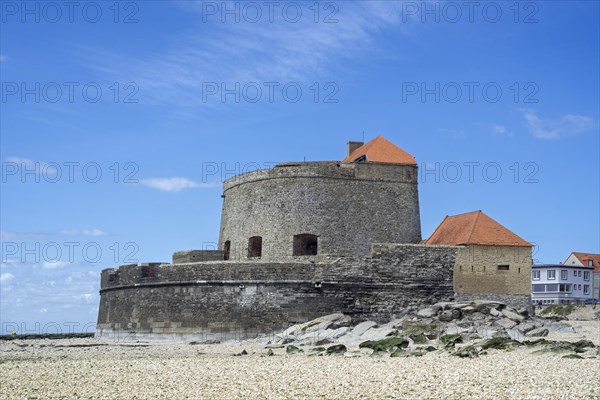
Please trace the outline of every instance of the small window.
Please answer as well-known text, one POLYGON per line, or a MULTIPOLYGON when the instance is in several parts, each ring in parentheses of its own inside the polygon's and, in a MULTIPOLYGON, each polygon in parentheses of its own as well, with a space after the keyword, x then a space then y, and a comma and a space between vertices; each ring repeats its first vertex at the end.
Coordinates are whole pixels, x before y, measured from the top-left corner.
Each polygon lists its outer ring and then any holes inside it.
POLYGON ((578 271, 578 272, 577 276, 580 277, 582 276, 582 271, 578 271))
POLYGON ((116 281, 117 278, 115 273, 110 273, 108 276, 109 283, 110 282, 112 282, 116 281))
POLYGON ((293 255, 296 256, 317 255, 318 249, 318 236, 311 234, 300 234, 298 235, 294 235, 293 242, 293 255))
POLYGON ((588 260, 588 266, 592 267, 593 265, 593 260, 588 260))
POLYGON ((589 285, 585 285, 583 286, 584 290, 584 294, 589 294, 589 285))
POLYGON ((578 284, 578 290, 582 290, 582 285, 580 284, 578 284))
POLYGON ((566 270, 561 270, 561 280, 567 280, 568 278, 568 271, 566 270))
POLYGON ((230 258, 230 252, 231 242, 232 241, 228 240, 224 242, 224 246, 223 251, 224 251, 223 258, 225 260, 229 260, 230 258))
POLYGON ((250 258, 257 257, 261 257, 262 253, 262 237, 258 236, 254 236, 249 239, 248 250, 248 257, 250 258))
POLYGON ((556 271, 554 270, 548 270, 547 273, 547 279, 552 280, 556 279, 556 271))
POLYGON ((574 270, 573 272, 573 276, 576 277, 577 275, 577 271, 574 270))
POLYGON ((474 272, 474 266, 471 266, 471 272, 474 272))
POLYGON ((154 266, 150 265, 151 266, 142 266, 141 271, 141 277, 144 278, 153 278, 155 275, 154 266))
POLYGON ((459 265, 459 271, 462 272, 462 265, 459 265))
POLYGON ((584 275, 583 273, 584 280, 589 281, 590 279, 590 272, 588 271, 584 271, 584 275))
POLYGON ((540 271, 538 270, 534 271, 532 271, 532 280, 540 280, 540 271))
POLYGON ((509 265, 498 265, 497 268, 497 270, 502 271, 508 271, 509 269, 509 265))

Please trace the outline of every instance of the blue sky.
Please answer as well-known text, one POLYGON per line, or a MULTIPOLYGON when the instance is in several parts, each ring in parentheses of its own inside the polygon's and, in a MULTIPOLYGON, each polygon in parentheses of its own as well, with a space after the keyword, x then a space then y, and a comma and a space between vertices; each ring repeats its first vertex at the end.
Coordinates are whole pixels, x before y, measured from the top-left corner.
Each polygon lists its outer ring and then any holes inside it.
POLYGON ((209 248, 218 240, 222 178, 284 160, 342 160, 346 142, 382 135, 415 156, 419 164, 422 233, 426 238, 445 216, 480 209, 525 239, 537 243, 533 257, 539 262, 562 262, 572 251, 599 252, 599 121, 599 2, 479 2, 470 9, 461 2, 280 2, 271 9, 262 2, 147 2, 81 2, 73 9, 41 2, 3 2, 0 47, 2 192, 1 198, 2 259, 0 281, 2 331, 92 330, 97 314, 100 269, 130 262, 169 261, 173 250, 209 248))

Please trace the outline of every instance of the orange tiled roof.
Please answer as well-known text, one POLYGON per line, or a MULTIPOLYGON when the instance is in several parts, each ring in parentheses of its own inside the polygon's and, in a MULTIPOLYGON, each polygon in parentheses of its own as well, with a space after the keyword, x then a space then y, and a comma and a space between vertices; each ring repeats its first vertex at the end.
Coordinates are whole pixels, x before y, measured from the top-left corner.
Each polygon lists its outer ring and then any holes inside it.
POLYGON ((594 272, 600 272, 600 254, 586 253, 576 252, 571 253, 585 266, 588 266, 588 261, 591 259, 594 267, 594 272))
POLYGON ((425 241, 426 244, 459 245, 469 244, 531 247, 532 245, 485 214, 481 211, 477 211, 453 216, 446 216, 442 223, 438 226, 429 239, 425 241))
POLYGON ((366 161, 371 162, 402 164, 417 164, 415 158, 411 155, 383 137, 384 136, 378 136, 357 149, 356 149, 348 156, 342 160, 342 163, 349 163, 353 162, 362 156, 366 156, 366 161))

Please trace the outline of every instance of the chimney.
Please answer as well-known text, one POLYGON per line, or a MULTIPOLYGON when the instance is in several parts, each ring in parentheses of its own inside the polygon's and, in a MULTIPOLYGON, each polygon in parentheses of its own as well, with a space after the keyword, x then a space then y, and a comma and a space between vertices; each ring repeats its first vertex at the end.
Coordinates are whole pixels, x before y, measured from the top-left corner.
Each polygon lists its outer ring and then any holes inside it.
POLYGON ((347 144, 347 148, 348 152, 347 154, 348 156, 355 150, 360 147, 364 144, 364 142, 360 142, 350 141, 347 144))

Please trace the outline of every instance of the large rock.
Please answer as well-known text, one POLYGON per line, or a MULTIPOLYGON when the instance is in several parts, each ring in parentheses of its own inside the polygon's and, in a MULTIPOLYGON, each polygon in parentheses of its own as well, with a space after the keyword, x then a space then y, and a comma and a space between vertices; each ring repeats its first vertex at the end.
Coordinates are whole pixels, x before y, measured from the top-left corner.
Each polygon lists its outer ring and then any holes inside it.
POLYGON ((276 342, 281 342, 287 339, 293 338, 297 339, 305 333, 324 331, 330 328, 336 328, 350 326, 351 318, 341 313, 334 313, 317 318, 308 322, 294 325, 288 328, 282 332, 276 335, 276 342))
POLYGON ((515 312, 511 311, 507 309, 505 309, 501 312, 503 316, 512 320, 513 321, 517 322, 517 323, 522 321, 526 318, 525 317, 515 312))
POLYGON ((424 318, 430 318, 436 315, 436 313, 433 308, 428 307, 420 310, 417 312, 417 316, 424 318))
POLYGON ((439 320, 443 322, 449 322, 460 318, 462 314, 460 310, 461 309, 454 308, 456 309, 441 311, 438 315, 439 320))
POLYGON ((514 321, 508 318, 502 318, 494 322, 494 324, 501 327, 505 329, 509 329, 512 328, 518 324, 514 321))
POLYGON ((531 321, 525 321, 517 326, 517 328, 520 332, 525 334, 526 333, 534 329, 538 328, 542 326, 542 324, 537 322, 531 321))
POLYGON ((372 321, 365 321, 360 323, 353 328, 351 332, 354 335, 360 336, 368 330, 377 326, 378 325, 376 322, 372 321))
POLYGON ((387 328, 381 327, 383 328, 372 328, 363 333, 360 337, 362 341, 375 341, 384 339, 388 336, 396 332, 396 330, 392 328, 387 328))
POLYGON ((531 337, 544 337, 548 335, 549 331, 548 329, 544 327, 540 327, 532 330, 526 333, 526 336, 531 337))
POLYGON ((505 304, 500 302, 495 301, 481 300, 475 300, 472 304, 476 311, 483 313, 490 313, 491 308, 492 309, 497 309, 499 310, 505 308, 505 304))
POLYGON ((489 311, 490 315, 497 317, 499 317, 503 315, 502 312, 498 311, 499 310, 495 308, 491 308, 489 311))

